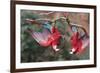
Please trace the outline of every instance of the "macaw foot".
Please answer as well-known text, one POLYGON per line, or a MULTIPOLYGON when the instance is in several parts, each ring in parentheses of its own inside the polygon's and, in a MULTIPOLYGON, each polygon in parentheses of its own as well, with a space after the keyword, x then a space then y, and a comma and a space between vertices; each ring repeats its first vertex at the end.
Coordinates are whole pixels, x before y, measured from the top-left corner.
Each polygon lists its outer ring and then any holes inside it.
POLYGON ((54 47, 53 45, 53 49, 56 53, 57 52, 61 49, 57 48, 57 46, 56 44, 54 47))
POLYGON ((70 52, 70 54, 74 54, 75 50, 73 47, 70 52))
POLYGON ((57 49, 54 49, 55 52, 57 52, 61 49, 55 48, 57 49))

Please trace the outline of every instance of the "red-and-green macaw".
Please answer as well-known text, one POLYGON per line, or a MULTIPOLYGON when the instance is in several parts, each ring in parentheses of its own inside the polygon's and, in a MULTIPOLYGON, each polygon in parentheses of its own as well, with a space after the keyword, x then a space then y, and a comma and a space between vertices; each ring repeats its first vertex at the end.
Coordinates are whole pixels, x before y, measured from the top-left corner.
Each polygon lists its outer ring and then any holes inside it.
POLYGON ((71 50, 70 54, 78 54, 82 52, 89 44, 89 36, 86 31, 83 27, 76 24, 72 24, 71 27, 73 33, 70 40, 71 42, 72 49, 71 50))
POLYGON ((37 22, 39 21, 37 21, 33 20, 35 21, 29 20, 32 22, 38 23, 40 25, 42 25, 43 29, 43 31, 41 32, 37 32, 33 30, 29 30, 29 31, 31 35, 40 45, 45 47, 52 46, 52 48, 54 51, 58 51, 61 50, 57 48, 57 47, 59 43, 60 37, 61 39, 61 34, 60 33, 56 27, 51 25, 52 22, 48 21, 47 20, 40 23, 37 22))

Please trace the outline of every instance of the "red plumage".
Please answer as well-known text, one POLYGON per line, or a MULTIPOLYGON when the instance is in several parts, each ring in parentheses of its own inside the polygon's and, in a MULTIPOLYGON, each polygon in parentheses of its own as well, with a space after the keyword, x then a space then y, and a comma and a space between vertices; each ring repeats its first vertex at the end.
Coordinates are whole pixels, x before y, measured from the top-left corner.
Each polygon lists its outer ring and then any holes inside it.
POLYGON ((72 49, 74 50, 74 53, 80 52, 82 49, 83 44, 81 39, 79 39, 79 33, 77 31, 75 34, 74 32, 71 38, 72 49))
POLYGON ((32 32, 31 34, 34 39, 42 46, 47 47, 48 46, 52 46, 55 51, 58 51, 57 46, 59 43, 59 41, 61 37, 61 35, 57 28, 54 26, 53 26, 51 30, 51 32, 50 32, 46 29, 43 30, 43 32, 32 32))

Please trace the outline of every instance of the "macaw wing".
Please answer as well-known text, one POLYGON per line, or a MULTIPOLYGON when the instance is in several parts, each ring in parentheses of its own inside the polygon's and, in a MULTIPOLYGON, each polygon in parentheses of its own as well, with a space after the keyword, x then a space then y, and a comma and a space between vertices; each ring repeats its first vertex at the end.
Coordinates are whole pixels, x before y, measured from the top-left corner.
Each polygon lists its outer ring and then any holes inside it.
POLYGON ((81 38, 82 37, 83 38, 89 36, 87 33, 88 32, 84 29, 86 28, 84 28, 80 25, 74 24, 71 25, 73 31, 76 32, 76 31, 79 32, 81 38))
POLYGON ((43 46, 47 44, 48 38, 51 34, 49 31, 50 30, 45 29, 44 28, 42 32, 35 32, 33 31, 31 35, 32 35, 32 36, 39 44, 43 46))

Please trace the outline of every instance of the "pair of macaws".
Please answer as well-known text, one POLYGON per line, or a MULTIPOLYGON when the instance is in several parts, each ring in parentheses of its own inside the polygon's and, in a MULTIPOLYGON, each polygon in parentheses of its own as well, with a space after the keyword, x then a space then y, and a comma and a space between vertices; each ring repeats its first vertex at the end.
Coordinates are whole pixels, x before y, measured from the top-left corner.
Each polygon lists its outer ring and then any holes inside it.
MULTIPOLYGON (((34 20, 31 20, 31 22, 40 24, 41 26, 42 24, 43 30, 42 32, 38 32, 31 30, 30 33, 33 38, 42 46, 47 47, 48 46, 52 46, 52 49, 57 52, 57 51, 61 50, 58 48, 58 46, 60 42, 59 41, 62 37, 62 35, 54 25, 53 24, 53 27, 51 23, 53 22, 47 21, 46 21, 42 23, 41 24, 34 20)), ((89 44, 89 38, 85 29, 76 25, 72 25, 70 26, 73 33, 70 40, 72 48, 70 52, 70 54, 79 53, 89 44), (78 31, 78 28, 80 28, 84 31, 80 33, 78 31)))

